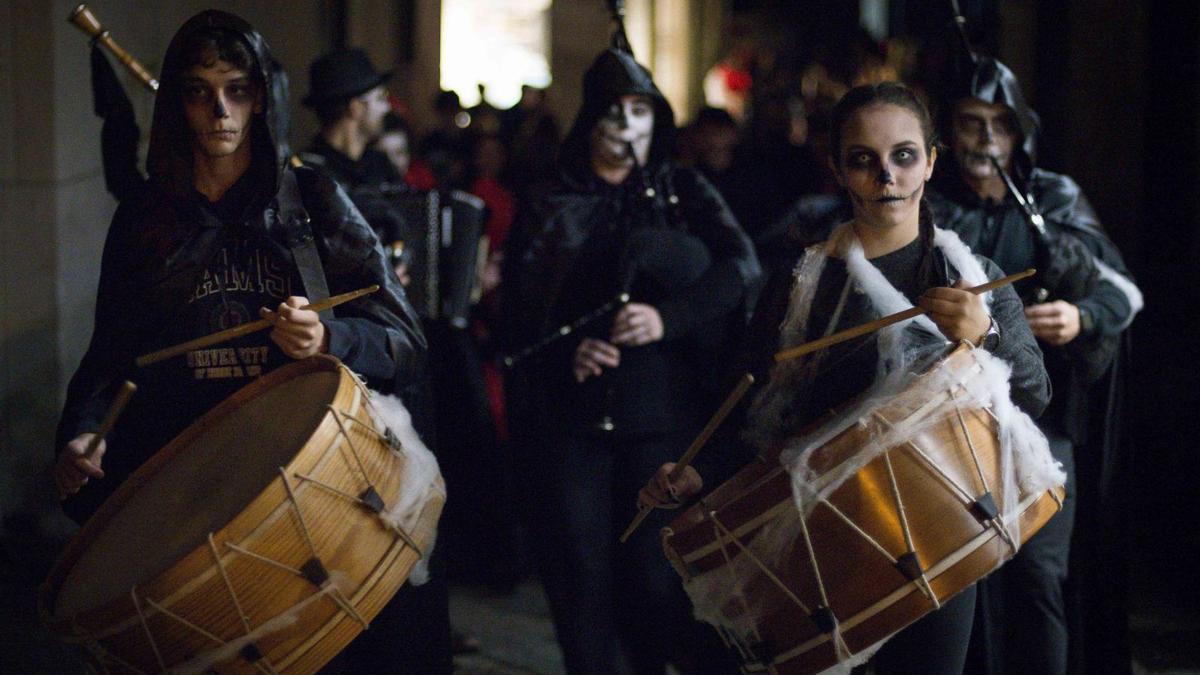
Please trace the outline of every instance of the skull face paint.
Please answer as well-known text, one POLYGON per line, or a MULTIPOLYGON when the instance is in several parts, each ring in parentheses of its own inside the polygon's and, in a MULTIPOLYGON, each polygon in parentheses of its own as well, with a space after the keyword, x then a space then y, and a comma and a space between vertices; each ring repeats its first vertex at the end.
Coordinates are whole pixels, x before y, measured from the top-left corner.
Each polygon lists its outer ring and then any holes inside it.
POLYGON ((240 151, 249 152, 248 140, 255 115, 262 113, 264 97, 260 87, 256 85, 248 73, 223 60, 217 60, 212 66, 195 66, 183 76, 182 97, 186 119, 195 140, 193 150, 211 158, 225 157, 240 151))
POLYGON ((954 107, 952 148, 955 158, 966 179, 973 180, 984 180, 998 175, 989 157, 995 157, 1000 165, 1007 171, 1011 171, 1011 159, 1017 135, 1012 111, 1004 105, 989 103, 979 99, 967 98, 959 101, 954 107))
POLYGON ((616 100, 598 121, 592 133, 591 144, 593 162, 609 166, 631 167, 635 156, 639 165, 644 165, 648 159, 654 128, 654 105, 649 97, 641 95, 625 95, 616 100), (629 149, 632 145, 634 156, 630 156, 629 149))
POLYGON ((925 183, 931 176, 936 158, 936 151, 928 152, 920 121, 912 111, 894 104, 878 103, 859 109, 849 117, 843 126, 836 173, 839 183, 846 189, 853 204, 856 220, 874 227, 889 228, 905 224, 916 225, 919 206, 925 183))

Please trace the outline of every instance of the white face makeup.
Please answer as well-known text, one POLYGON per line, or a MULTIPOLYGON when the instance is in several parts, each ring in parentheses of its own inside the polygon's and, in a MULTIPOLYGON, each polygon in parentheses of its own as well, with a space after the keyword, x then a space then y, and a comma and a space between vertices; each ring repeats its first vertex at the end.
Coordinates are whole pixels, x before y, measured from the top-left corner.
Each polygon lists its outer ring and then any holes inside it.
POLYGON ((846 188, 852 201, 856 219, 870 226, 884 228, 917 223, 925 182, 931 177, 936 155, 925 151, 926 140, 919 119, 911 110, 892 104, 881 103, 867 106, 853 113, 843 126, 840 152, 836 174, 841 185, 846 188))
POLYGON ((385 154, 394 168, 401 177, 407 174, 411 161, 408 137, 405 133, 398 131, 384 132, 376 143, 376 148, 385 154))
POLYGON ((1011 157, 1017 133, 1012 127, 1012 113, 1006 106, 988 103, 979 99, 964 99, 955 105, 953 117, 953 152, 962 172, 968 180, 984 180, 998 175, 989 157, 994 157, 1007 172, 1011 170, 1011 157))
POLYGON ((361 113, 359 119, 359 128, 365 138, 369 140, 377 139, 383 130, 383 120, 390 108, 387 89, 380 85, 363 94, 357 99, 361 104, 361 113))
POLYGON ((262 94, 246 72, 223 60, 218 60, 211 66, 196 66, 184 75, 182 87, 184 110, 188 124, 194 136, 196 150, 211 158, 230 156, 241 149, 249 138, 254 114, 262 112, 262 94))
POLYGON ((592 133, 592 160, 606 166, 631 166, 633 159, 628 152, 631 144, 638 163, 644 165, 648 158, 654 127, 654 105, 649 97, 638 95, 625 95, 615 102, 598 122, 592 133))

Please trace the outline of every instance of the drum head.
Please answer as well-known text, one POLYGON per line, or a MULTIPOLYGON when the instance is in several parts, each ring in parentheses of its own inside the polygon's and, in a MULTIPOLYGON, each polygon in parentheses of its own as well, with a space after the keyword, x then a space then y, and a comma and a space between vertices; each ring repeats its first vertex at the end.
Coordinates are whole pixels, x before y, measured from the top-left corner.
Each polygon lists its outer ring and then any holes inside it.
POLYGON ((107 503, 79 536, 90 539, 61 584, 53 609, 54 617, 67 618, 127 595, 135 585, 154 578, 188 553, 205 543, 208 534, 220 530, 276 479, 318 427, 339 386, 339 372, 319 359, 290 365, 246 386, 194 423, 138 470, 110 500, 117 502, 115 511, 107 503))

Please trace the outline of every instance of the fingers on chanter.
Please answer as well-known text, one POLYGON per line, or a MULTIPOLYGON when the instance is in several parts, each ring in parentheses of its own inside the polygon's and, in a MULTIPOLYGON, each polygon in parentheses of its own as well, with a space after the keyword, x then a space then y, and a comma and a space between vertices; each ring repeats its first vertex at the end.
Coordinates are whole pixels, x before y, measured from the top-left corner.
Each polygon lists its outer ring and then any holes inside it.
POLYGON ((586 350, 592 359, 610 367, 615 367, 619 364, 620 352, 617 347, 607 342, 598 340, 588 340, 586 350))
POLYGON ((1027 317, 1053 317, 1060 316, 1063 311, 1063 307, 1057 301, 1052 303, 1045 303, 1032 305, 1025 308, 1025 313, 1027 317))

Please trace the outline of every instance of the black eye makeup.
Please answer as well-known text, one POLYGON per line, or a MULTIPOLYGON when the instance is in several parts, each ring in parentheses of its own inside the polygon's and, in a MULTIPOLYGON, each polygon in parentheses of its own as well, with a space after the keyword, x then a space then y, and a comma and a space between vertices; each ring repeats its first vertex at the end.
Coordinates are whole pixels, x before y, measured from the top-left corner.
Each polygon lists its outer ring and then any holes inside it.
MULTIPOLYGON (((182 94, 185 102, 191 104, 206 104, 212 101, 215 96, 216 88, 204 80, 196 79, 185 81, 182 86, 182 94)), ((255 99, 257 92, 255 84, 248 80, 236 80, 223 85, 226 96, 231 102, 250 102, 255 99)))
POLYGON ((876 162, 876 157, 874 153, 860 149, 851 149, 846 152, 845 157, 844 164, 847 168, 854 169, 872 168, 876 162))
POLYGON ((210 97, 210 91, 206 84, 198 81, 184 82, 182 90, 185 101, 192 103, 206 102, 210 97))
POLYGON ((913 165, 919 158, 919 154, 915 148, 909 147, 903 147, 897 149, 892 152, 892 159, 897 166, 906 167, 913 165))
POLYGON ((228 95, 232 100, 239 101, 249 101, 253 99, 255 95, 255 88, 250 82, 246 81, 230 83, 226 88, 228 95))
POLYGON ((957 131, 961 133, 979 136, 989 131, 993 135, 999 135, 1010 136, 1014 134, 1014 128, 1013 123, 1007 115, 989 119, 972 114, 962 113, 954 117, 954 124, 957 131))

